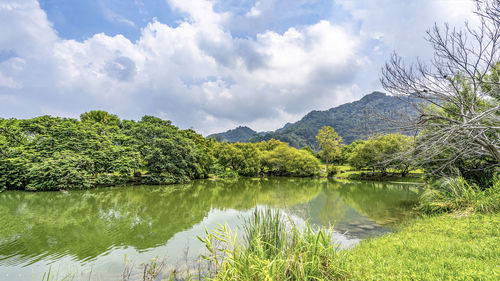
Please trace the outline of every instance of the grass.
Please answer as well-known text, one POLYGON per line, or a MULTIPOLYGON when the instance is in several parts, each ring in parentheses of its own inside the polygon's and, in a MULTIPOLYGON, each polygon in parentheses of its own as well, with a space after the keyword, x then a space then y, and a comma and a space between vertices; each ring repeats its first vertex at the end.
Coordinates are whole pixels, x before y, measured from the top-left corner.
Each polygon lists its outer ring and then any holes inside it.
POLYGON ((265 210, 255 210, 252 217, 247 220, 243 228, 243 243, 237 242, 236 236, 226 226, 222 226, 213 233, 207 233, 207 237, 202 239, 211 255, 204 257, 214 263, 215 274, 211 280, 327 280, 344 279, 343 273, 336 268, 337 252, 332 242, 331 232, 324 230, 316 231, 310 227, 300 229, 289 219, 283 216, 276 210, 267 209, 265 210), (214 248, 214 240, 220 243, 218 248, 214 248), (217 255, 217 253, 224 253, 224 259, 217 255))
POLYGON ((500 211, 500 180, 494 178, 491 187, 487 188, 482 188, 475 184, 467 182, 465 179, 459 176, 454 178, 445 178, 435 183, 428 188, 421 197, 420 201, 419 211, 430 214, 434 213, 451 212, 458 211, 465 212, 492 213, 500 211))
POLYGON ((417 220, 399 232, 390 234, 381 238, 365 241, 347 253, 343 261, 342 268, 349 273, 348 279, 357 280, 499 280, 500 275, 500 214, 475 214, 461 217, 447 214, 417 220))
MULTIPOLYGON (((500 256, 500 214, 470 214, 462 216, 447 214, 417 219, 407 225, 399 232, 390 234, 383 237, 364 241, 352 250, 335 250, 330 232, 323 230, 314 231, 310 226, 301 231, 276 211, 255 211, 253 218, 247 221, 243 233, 246 238, 243 244, 236 243, 236 237, 223 226, 218 230, 216 236, 208 236, 210 241, 218 241, 225 245, 218 250, 226 257, 208 258, 217 263, 215 273, 209 280, 498 280, 500 276, 499 260, 500 256)), ((210 253, 218 252, 212 246, 208 246, 210 253)))
POLYGON ((53 271, 51 267, 50 267, 48 271, 44 273, 44 274, 42 277, 42 281, 74 281, 75 279, 75 275, 71 273, 63 274, 61 274, 57 271, 53 271))
MULTIPOLYGON (((399 231, 380 238, 366 240, 353 249, 341 251, 335 249, 330 231, 321 230, 315 231, 308 226, 303 232, 293 225, 287 227, 286 219, 270 209, 263 212, 255 211, 253 219, 246 222, 244 229, 246 239, 246 246, 232 244, 231 250, 227 251, 228 258, 222 262, 213 280, 500 280, 500 181, 494 177, 490 187, 482 188, 459 177, 444 179, 434 184, 422 197, 419 211, 435 215, 414 220, 399 231)), ((223 240, 232 242, 231 235, 227 234, 223 240)))
MULTIPOLYGON (((386 181, 408 183, 423 183, 423 170, 415 170, 410 172, 407 176, 403 177, 400 176, 399 171, 391 169, 388 170, 388 175, 383 175, 379 172, 376 172, 373 176, 371 170, 358 170, 351 166, 347 165, 336 165, 332 167, 338 172, 333 176, 338 179, 363 180, 382 181, 386 181)), ((323 172, 327 169, 322 166, 322 170, 323 172)))

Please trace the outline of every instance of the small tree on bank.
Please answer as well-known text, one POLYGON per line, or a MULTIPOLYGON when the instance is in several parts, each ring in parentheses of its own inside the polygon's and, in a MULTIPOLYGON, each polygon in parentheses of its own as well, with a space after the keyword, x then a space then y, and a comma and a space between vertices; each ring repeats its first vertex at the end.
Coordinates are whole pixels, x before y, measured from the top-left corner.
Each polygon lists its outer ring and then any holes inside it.
POLYGON ((331 161, 335 157, 340 153, 340 146, 343 142, 342 137, 339 136, 332 127, 328 126, 324 126, 318 131, 318 135, 316 137, 318 143, 321 149, 320 156, 325 160, 326 164, 326 168, 327 176, 329 171, 328 169, 328 165, 331 161))

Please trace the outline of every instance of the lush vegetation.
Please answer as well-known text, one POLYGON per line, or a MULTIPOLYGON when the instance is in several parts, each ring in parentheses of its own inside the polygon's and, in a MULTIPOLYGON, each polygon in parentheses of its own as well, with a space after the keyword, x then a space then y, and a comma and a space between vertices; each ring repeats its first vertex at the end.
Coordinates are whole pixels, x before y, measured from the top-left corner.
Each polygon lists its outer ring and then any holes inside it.
POLYGON ((457 177, 450 177, 444 178, 434 183, 428 188, 421 197, 419 211, 430 214, 434 213, 451 212, 457 211, 471 213, 498 213, 500 210, 500 180, 495 176, 490 186, 482 187, 459 176, 457 177))
POLYGON ((397 133, 381 135, 375 135, 366 140, 358 140, 347 145, 342 144, 342 140, 331 127, 325 127, 318 133, 318 139, 323 139, 320 141, 322 149, 316 156, 327 164, 328 176, 345 177, 345 172, 350 172, 348 178, 353 179, 371 179, 384 180, 405 177, 413 170, 418 169, 418 164, 405 156, 410 153, 414 147, 414 142, 413 138, 397 133), (321 132, 330 131, 330 137, 322 136, 321 132), (328 163, 335 165, 328 169, 328 163))
POLYGON ((326 172, 327 176, 330 176, 330 171, 327 165, 332 161, 334 157, 340 153, 340 146, 343 142, 342 138, 337 134, 333 128, 325 126, 318 131, 316 138, 321 149, 319 156, 326 162, 326 172))
POLYGON ((399 134, 388 134, 375 136, 366 141, 361 141, 355 142, 350 145, 351 147, 345 149, 345 156, 349 164, 359 169, 371 169, 373 173, 377 169, 381 171, 382 175, 386 175, 389 169, 400 171, 401 175, 405 176, 409 173, 412 161, 403 158, 400 156, 411 150, 413 145, 413 138, 399 134))
POLYGON ((257 143, 237 143, 233 144, 227 143, 219 143, 215 145, 214 154, 219 163, 225 170, 220 173, 223 176, 229 172, 233 171, 242 176, 254 176, 266 174, 277 176, 296 176, 300 177, 307 176, 311 176, 319 174, 320 162, 309 150, 299 150, 292 147, 285 143, 275 140, 257 143))
POLYGON ((220 144, 212 139, 206 139, 192 130, 180 130, 168 121, 146 115, 139 121, 121 120, 116 116, 103 111, 92 111, 81 115, 81 120, 44 116, 26 120, 10 119, 0 119, 0 190, 42 190, 83 189, 103 185, 114 185, 132 181, 150 184, 165 184, 185 182, 192 179, 205 178, 210 174, 225 176, 232 175, 253 176, 267 174, 286 176, 312 176, 319 172, 319 161, 308 151, 295 149, 284 143, 277 141, 264 142, 253 144, 220 144))

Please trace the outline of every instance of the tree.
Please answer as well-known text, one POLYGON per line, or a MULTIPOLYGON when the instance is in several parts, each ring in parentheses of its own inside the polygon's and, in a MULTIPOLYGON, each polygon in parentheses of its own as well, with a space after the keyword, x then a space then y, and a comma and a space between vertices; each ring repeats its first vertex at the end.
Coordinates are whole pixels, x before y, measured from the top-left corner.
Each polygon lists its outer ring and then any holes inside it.
POLYGON ((479 20, 479 27, 473 28, 466 21, 464 29, 451 28, 446 24, 443 29, 436 25, 427 32, 427 38, 434 50, 434 56, 429 65, 419 61, 408 66, 397 54, 393 55, 383 68, 381 81, 385 89, 392 94, 403 98, 417 109, 419 113, 417 118, 400 122, 401 126, 419 133, 413 153, 418 161, 423 164, 431 162, 435 163, 435 172, 442 172, 465 160, 480 160, 482 164, 481 169, 500 166, 500 86, 499 82, 500 62, 500 22, 499 18, 500 0, 476 0, 476 14, 479 20))
POLYGON ((280 176, 294 176, 303 177, 316 175, 319 171, 320 162, 316 157, 306 150, 299 150, 290 146, 289 144, 280 141, 278 144, 274 143, 271 147, 273 148, 262 153, 262 164, 269 174, 280 176))
POLYGON ((318 131, 318 135, 316 137, 318 143, 321 149, 321 157, 325 160, 326 164, 326 170, 328 176, 328 164, 334 157, 340 153, 340 146, 342 142, 342 137, 339 136, 332 127, 324 126, 318 131))
POLYGON ((93 110, 88 112, 87 112, 80 115, 80 120, 83 122, 91 122, 100 123, 104 125, 118 125, 120 122, 120 120, 116 115, 108 113, 109 112, 98 110, 93 110))
POLYGON ((371 168, 374 175, 375 171, 376 165, 378 161, 381 157, 381 152, 376 146, 374 140, 369 140, 357 144, 359 145, 355 146, 348 159, 349 164, 353 166, 358 169, 367 168, 371 168))
POLYGON ((399 157, 411 149, 413 144, 412 138, 401 134, 395 133, 397 134, 388 134, 375 136, 366 141, 358 143, 353 149, 349 158, 349 163, 356 168, 370 168, 375 174, 375 169, 379 169, 382 173, 382 175, 387 175, 387 168, 393 168, 401 171, 401 176, 406 176, 409 171, 411 162, 410 160, 399 157))
POLYGON ((406 158, 400 157, 410 151, 413 145, 413 138, 397 133, 395 134, 389 134, 377 136, 373 138, 372 142, 374 143, 376 151, 378 151, 379 155, 375 160, 376 161, 375 165, 381 170, 383 175, 386 175, 388 167, 389 168, 400 170, 403 177, 407 175, 410 170, 410 166, 412 162, 406 158))

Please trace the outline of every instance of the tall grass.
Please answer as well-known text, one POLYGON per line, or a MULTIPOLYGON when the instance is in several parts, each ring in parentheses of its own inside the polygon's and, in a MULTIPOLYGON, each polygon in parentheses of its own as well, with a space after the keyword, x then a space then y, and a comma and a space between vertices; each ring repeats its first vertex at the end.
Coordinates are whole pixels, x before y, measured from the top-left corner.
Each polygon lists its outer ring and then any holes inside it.
POLYGON ((243 228, 243 237, 239 242, 236 233, 232 233, 227 226, 221 226, 216 230, 202 239, 212 256, 205 257, 214 263, 216 276, 212 280, 332 280, 345 279, 342 270, 337 266, 338 254, 333 243, 331 232, 324 230, 315 230, 310 226, 300 229, 288 218, 282 215, 279 211, 270 209, 260 210, 256 209, 250 218, 246 220, 243 228), (214 240, 220 242, 218 249, 213 248, 214 240), (224 253, 224 260, 217 256, 217 251, 224 253))
POLYGON ((460 211, 464 211, 484 213, 492 213, 500 211, 500 180, 496 176, 491 186, 487 188, 482 188, 476 184, 469 182, 460 176, 453 178, 445 178, 435 183, 428 189, 424 193, 421 198, 418 210, 426 214, 460 211))

